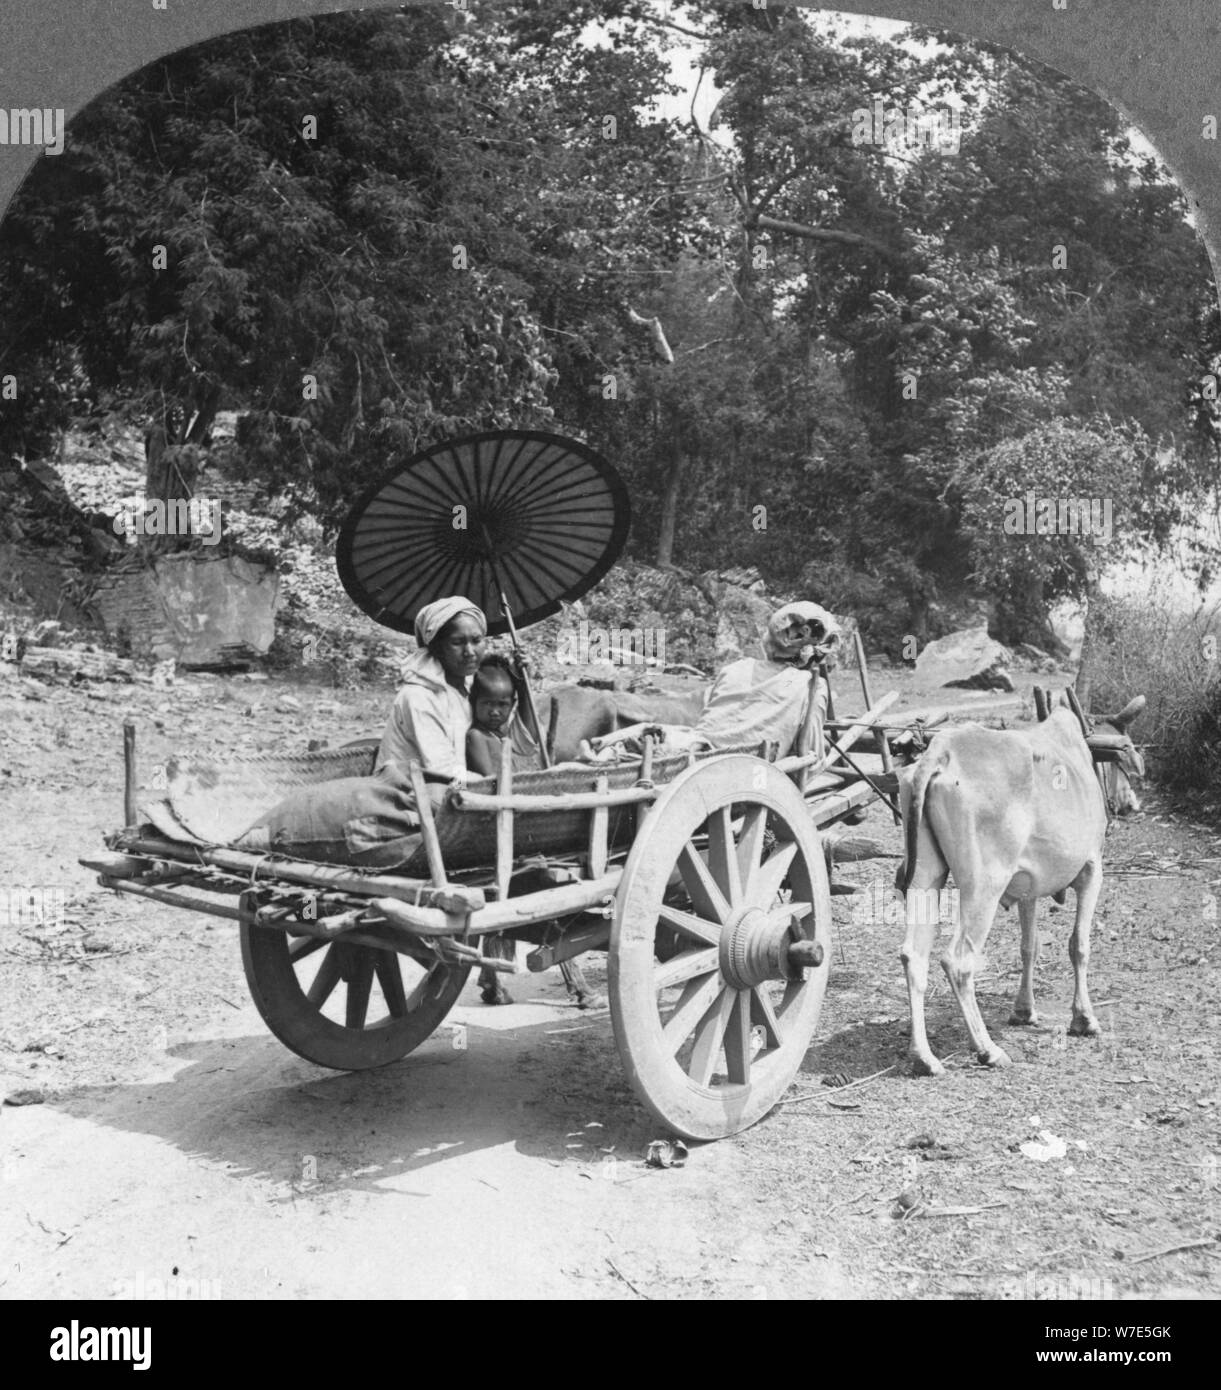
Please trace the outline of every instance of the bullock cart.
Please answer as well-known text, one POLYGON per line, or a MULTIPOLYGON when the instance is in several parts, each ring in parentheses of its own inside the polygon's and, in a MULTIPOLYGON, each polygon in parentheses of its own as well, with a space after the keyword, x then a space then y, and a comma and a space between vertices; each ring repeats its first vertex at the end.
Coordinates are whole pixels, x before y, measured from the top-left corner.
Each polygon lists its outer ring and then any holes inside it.
MULTIPOLYGON (((456 1002, 472 968, 516 969, 488 946, 492 935, 531 943, 528 966, 538 971, 589 951, 608 951, 609 999, 617 1048, 637 1096, 659 1121, 686 1138, 708 1140, 738 1132, 762 1117, 789 1088, 815 1032, 831 960, 831 895, 822 833, 873 798, 876 785, 838 760, 896 697, 889 696, 839 730, 829 758, 808 724, 793 756, 779 757, 775 746, 674 756, 645 743, 642 758, 623 764, 514 772, 507 752, 498 776, 451 789, 434 813, 418 766, 411 767, 420 817, 418 832, 393 869, 371 869, 235 848, 230 834, 252 767, 233 763, 173 771, 164 801, 137 811, 134 730, 127 728, 125 828, 107 837, 108 851, 82 860, 108 889, 237 921, 245 972, 254 1001, 271 1032, 298 1055, 324 1067, 354 1071, 394 1063, 434 1033, 456 1002)), ((358 746, 278 761, 277 782, 259 765, 263 799, 288 787, 372 772, 372 749, 358 746)))

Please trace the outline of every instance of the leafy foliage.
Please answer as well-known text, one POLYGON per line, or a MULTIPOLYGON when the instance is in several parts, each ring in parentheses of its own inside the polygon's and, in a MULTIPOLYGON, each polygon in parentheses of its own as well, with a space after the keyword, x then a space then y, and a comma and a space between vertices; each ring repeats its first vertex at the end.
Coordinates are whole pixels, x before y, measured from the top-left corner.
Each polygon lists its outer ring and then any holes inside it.
POLYGON ((240 412, 238 466, 334 526, 355 491, 390 462, 455 431, 502 426, 549 426, 584 436, 625 471, 636 503, 635 549, 689 566, 756 564, 774 589, 800 585, 861 604, 867 635, 894 645, 905 631, 925 635, 938 594, 970 582, 999 600, 1008 636, 1037 636, 1052 598, 1091 585, 1090 553, 987 543, 1001 490, 1123 499, 1124 542, 1162 544, 1216 481, 1221 420, 1205 379, 1221 369, 1221 324, 1206 261, 1168 174, 1132 147, 1118 115, 1099 98, 1018 55, 916 30, 904 45, 847 36, 804 10, 695 1, 663 11, 646 0, 516 0, 453 14, 428 8, 323 17, 243 32, 158 62, 117 86, 73 123, 66 154, 38 165, 0 231, 0 371, 19 371, 19 400, 0 405, 0 447, 31 457, 47 450, 68 421, 94 411, 162 425, 170 442, 206 443, 218 409, 240 412), (954 103, 963 126, 956 153, 854 142, 857 115, 879 100, 887 110, 954 103), (720 95, 710 129, 665 111, 684 60, 720 95))

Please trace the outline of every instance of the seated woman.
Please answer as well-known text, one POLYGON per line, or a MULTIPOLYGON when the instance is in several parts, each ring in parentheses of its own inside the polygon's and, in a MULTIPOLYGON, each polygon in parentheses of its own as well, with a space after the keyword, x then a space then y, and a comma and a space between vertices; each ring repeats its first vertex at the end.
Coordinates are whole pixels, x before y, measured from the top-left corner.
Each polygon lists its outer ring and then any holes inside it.
POLYGON ((645 733, 652 732, 667 749, 708 749, 757 744, 765 740, 778 743, 781 757, 792 752, 805 722, 811 698, 815 699, 819 737, 827 706, 828 685, 817 669, 837 649, 842 636, 833 616, 817 604, 800 602, 785 605, 772 614, 762 641, 764 658, 743 658, 724 667, 707 693, 703 710, 695 726, 638 724, 589 742, 587 758, 592 761, 615 761, 621 748, 630 756, 638 756, 645 733))
MULTIPOLYGON (((403 668, 403 683, 395 699, 377 755, 374 772, 407 782, 410 761, 419 762, 429 787, 429 800, 439 807, 447 784, 455 781, 466 782, 481 774, 469 771, 466 759, 467 737, 472 721, 469 687, 485 653, 487 624, 483 612, 465 596, 450 596, 423 607, 415 618, 415 638, 421 649, 408 658, 403 668)), ((538 744, 515 714, 507 731, 516 752, 537 757, 538 744)))

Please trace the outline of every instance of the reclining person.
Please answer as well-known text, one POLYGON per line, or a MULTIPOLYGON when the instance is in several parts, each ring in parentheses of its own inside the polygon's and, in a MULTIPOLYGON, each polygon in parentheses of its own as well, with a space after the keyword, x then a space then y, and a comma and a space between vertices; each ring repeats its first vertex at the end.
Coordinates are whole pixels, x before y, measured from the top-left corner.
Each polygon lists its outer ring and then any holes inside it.
POLYGON ((815 700, 819 732, 826 712, 829 692, 826 678, 817 672, 840 645, 841 632, 833 616, 816 603, 800 602, 784 605, 771 615, 762 642, 763 658, 745 657, 724 667, 708 692, 702 712, 694 727, 640 723, 588 742, 581 749, 588 762, 616 761, 622 751, 629 756, 639 756, 645 734, 652 733, 666 751, 723 748, 770 742, 778 743, 781 757, 793 752, 809 711, 810 698, 815 700))

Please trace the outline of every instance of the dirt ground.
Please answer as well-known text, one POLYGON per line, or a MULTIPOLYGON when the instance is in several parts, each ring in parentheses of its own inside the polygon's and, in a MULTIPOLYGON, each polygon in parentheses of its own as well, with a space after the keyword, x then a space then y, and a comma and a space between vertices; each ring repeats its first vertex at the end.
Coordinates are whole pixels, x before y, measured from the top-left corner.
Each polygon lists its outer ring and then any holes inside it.
MULTIPOLYGON (((938 1081, 908 1075, 900 926, 873 894, 836 898, 837 939, 823 1019, 787 1101, 746 1134, 693 1149, 684 1168, 645 1168, 640 1154, 659 1130, 629 1092, 606 1013, 582 1014, 567 1001, 558 972, 512 979, 519 1003, 499 1009, 481 1005, 472 982, 447 1026, 409 1058, 375 1073, 333 1074, 299 1060, 269 1035, 248 997, 233 924, 104 892, 76 861, 121 822, 121 721, 135 714, 145 774, 172 749, 303 750, 311 738, 335 744, 380 730, 391 687, 351 691, 238 677, 182 677, 168 690, 126 685, 40 686, 0 667, 0 888, 15 910, 23 889, 64 891, 63 922, 39 925, 13 910, 0 939, 0 1175, 0 1298, 217 1297, 940 1298, 1215 1297, 1221 1284, 1217 1026, 1221 837, 1168 813, 1152 793, 1141 817, 1117 825, 1108 842, 1108 875, 1095 924, 1091 990, 1106 1032, 1101 1039, 1066 1038, 1072 985, 1066 947, 1071 912, 1045 908, 1036 988, 1042 1027, 1006 1026, 1019 968, 1016 914, 1001 915, 978 991, 989 1028, 1015 1059, 1004 1073, 976 1067, 948 988, 935 984, 928 1003, 931 1043, 949 1067, 938 1081)), ((888 886, 894 859, 842 866, 842 881, 888 886)), ((874 691, 903 686, 905 706, 934 704, 931 693, 877 671, 874 691)), ((877 806, 860 833, 900 846, 888 812, 877 806)))

